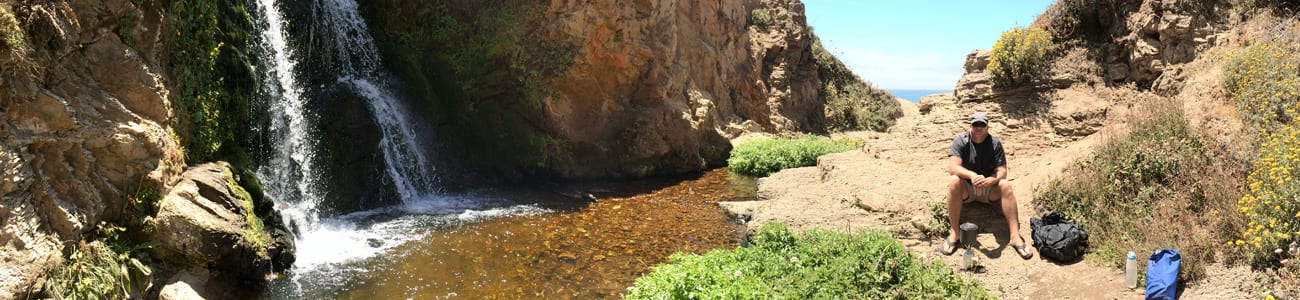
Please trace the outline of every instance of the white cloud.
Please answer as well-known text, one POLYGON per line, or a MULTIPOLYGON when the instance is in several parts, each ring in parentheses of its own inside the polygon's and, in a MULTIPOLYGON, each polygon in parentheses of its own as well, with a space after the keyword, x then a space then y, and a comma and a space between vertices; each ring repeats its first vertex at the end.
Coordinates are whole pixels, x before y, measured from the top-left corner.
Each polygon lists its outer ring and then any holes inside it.
POLYGON ((963 73, 962 65, 965 55, 959 54, 927 52, 901 53, 889 52, 866 48, 852 48, 838 47, 829 50, 842 61, 862 79, 884 89, 918 89, 949 90, 953 88, 957 80, 963 73))

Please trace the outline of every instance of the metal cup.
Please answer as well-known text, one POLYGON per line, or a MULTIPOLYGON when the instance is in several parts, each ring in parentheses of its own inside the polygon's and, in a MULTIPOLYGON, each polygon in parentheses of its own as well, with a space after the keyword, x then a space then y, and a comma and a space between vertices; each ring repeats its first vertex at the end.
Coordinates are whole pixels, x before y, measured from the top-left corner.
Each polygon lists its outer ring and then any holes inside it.
POLYGON ((968 247, 973 245, 976 240, 976 236, 978 233, 978 226, 975 224, 967 222, 960 225, 961 232, 960 243, 963 245, 968 247))

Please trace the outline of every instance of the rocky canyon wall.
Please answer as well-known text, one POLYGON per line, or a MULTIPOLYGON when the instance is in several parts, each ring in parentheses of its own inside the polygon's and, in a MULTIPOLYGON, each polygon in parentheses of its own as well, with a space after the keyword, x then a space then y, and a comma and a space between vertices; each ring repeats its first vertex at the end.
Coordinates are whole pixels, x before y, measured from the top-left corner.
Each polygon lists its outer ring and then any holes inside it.
POLYGON ((488 169, 513 170, 571 178, 633 177, 694 171, 724 164, 731 147, 728 139, 746 132, 825 132, 828 128, 823 90, 825 83, 812 48, 815 40, 800 1, 750 0, 697 1, 661 0, 625 0, 613 1, 557 0, 542 3, 439 1, 432 2, 393 0, 371 4, 370 14, 390 65, 416 92, 415 102, 429 103, 439 120, 444 143, 464 148, 457 156, 469 161, 489 161, 488 169), (481 44, 481 51, 464 51, 481 44))
POLYGON ((124 209, 128 191, 141 188, 160 190, 184 167, 181 150, 167 128, 171 107, 160 64, 163 19, 160 9, 134 6, 129 0, 99 1, 0 1, 6 45, 0 52, 4 72, 0 76, 0 180, 0 262, 0 298, 8 299, 34 291, 39 275, 61 265, 65 243, 80 239, 101 220, 113 218, 124 209), (130 14, 132 22, 122 22, 130 14))

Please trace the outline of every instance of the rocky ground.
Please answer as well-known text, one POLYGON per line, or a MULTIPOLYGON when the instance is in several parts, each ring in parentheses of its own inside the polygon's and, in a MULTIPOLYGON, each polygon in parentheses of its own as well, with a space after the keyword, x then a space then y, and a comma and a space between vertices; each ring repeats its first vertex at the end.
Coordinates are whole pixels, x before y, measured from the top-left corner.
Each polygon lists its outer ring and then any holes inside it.
MULTIPOLYGON (((844 135, 866 141, 860 150, 821 156, 817 166, 783 170, 759 181, 760 201, 722 203, 724 208, 735 214, 750 214, 752 227, 767 221, 782 221, 797 229, 821 228, 848 231, 868 228, 888 230, 897 234, 903 244, 924 259, 937 259, 958 270, 962 255, 941 256, 935 249, 943 240, 926 236, 922 231, 931 221, 929 205, 944 202, 944 186, 948 176, 945 166, 946 152, 953 136, 965 130, 965 121, 973 111, 988 111, 991 116, 991 133, 1002 140, 1008 154, 1010 182, 1014 184, 1019 205, 1019 221, 1024 239, 1030 239, 1029 218, 1039 214, 1034 203, 1036 191, 1057 176, 1072 162, 1091 153, 1091 149, 1124 130, 1126 117, 1135 102, 1154 96, 1122 88, 1083 88, 1066 88, 1041 97, 1052 100, 1041 112, 1022 111, 1035 105, 986 102, 960 102, 950 95, 927 96, 921 102, 925 112, 910 102, 901 101, 905 114, 889 132, 852 132, 844 135), (1094 130, 1073 130, 1088 127, 1094 130)), ((1112 299, 1141 297, 1142 291, 1125 288, 1122 270, 1090 261, 1059 265, 1037 255, 1024 261, 1009 247, 1006 223, 996 205, 972 204, 964 208, 963 219, 981 225, 977 248, 987 269, 977 273, 958 271, 959 276, 975 279, 999 297, 1013 299, 1112 299)), ((1209 266, 1207 278, 1183 288, 1183 298, 1240 299, 1251 295, 1249 284, 1255 278, 1247 267, 1209 266)))

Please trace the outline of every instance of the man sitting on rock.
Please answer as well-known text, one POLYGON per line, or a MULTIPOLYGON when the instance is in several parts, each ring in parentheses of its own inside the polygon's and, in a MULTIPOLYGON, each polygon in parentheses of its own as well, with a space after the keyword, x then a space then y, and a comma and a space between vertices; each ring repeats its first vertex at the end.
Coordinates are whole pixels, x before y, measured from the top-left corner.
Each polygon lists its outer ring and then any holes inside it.
POLYGON ((1006 161, 1003 147, 1000 141, 988 133, 988 115, 983 112, 976 112, 971 116, 969 125, 970 131, 955 136, 948 153, 948 171, 952 174, 948 183, 947 203, 949 224, 949 234, 939 250, 945 255, 953 254, 958 247, 960 217, 964 203, 975 201, 987 203, 999 203, 1009 227, 1010 246, 1025 260, 1033 256, 1024 238, 1020 237, 1017 205, 1011 183, 1005 181, 1007 174, 1006 161))

